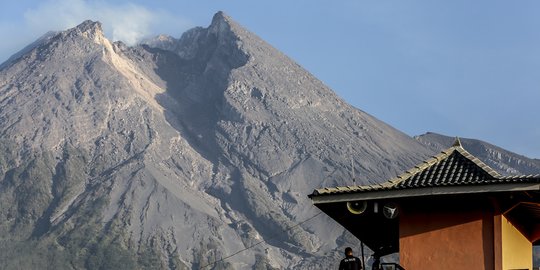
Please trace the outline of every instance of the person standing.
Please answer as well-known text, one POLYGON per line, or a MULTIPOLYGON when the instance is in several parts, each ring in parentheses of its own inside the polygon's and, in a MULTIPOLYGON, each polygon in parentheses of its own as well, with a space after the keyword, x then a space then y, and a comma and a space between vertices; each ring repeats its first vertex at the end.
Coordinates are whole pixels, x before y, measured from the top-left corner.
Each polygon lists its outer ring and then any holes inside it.
POLYGON ((374 259, 372 266, 372 270, 378 270, 382 269, 380 267, 380 258, 381 257, 373 255, 374 259))
POLYGON ((360 270, 362 269, 361 262, 359 258, 353 256, 352 248, 348 247, 345 250, 345 258, 341 260, 339 267, 339 270, 360 270))

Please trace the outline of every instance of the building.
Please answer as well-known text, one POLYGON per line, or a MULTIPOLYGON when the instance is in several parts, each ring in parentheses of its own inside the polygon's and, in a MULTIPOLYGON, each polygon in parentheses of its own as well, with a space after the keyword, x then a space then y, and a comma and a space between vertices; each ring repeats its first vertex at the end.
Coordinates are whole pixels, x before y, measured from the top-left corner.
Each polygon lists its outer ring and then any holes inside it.
POLYGON ((429 159, 393 179, 378 185, 337 187, 317 189, 309 196, 317 207, 352 233, 379 256, 399 252, 399 263, 404 269, 411 270, 433 269, 442 270, 469 269, 490 269, 499 270, 522 269, 532 269, 532 246, 540 241, 540 175, 532 176, 502 176, 466 151, 457 139, 452 147, 429 159))

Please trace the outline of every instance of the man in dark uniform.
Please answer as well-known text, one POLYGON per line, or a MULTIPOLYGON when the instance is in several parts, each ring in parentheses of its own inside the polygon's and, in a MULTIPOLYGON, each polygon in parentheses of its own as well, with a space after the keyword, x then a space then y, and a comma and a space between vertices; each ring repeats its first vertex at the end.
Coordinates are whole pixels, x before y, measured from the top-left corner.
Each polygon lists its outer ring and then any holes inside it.
POLYGON ((359 258, 353 256, 352 249, 348 246, 345 250, 345 256, 347 257, 340 261, 339 270, 360 270, 362 269, 361 262, 359 258))

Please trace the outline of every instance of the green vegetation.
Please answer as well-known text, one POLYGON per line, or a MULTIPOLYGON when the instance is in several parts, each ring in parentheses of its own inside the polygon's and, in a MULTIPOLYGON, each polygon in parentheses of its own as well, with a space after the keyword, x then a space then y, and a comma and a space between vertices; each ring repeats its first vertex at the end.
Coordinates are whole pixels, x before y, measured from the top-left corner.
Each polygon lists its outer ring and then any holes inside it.
POLYGON ((3 239, 23 238, 32 233, 34 226, 46 210, 52 200, 50 192, 51 179, 53 174, 50 157, 47 155, 39 155, 28 159, 28 161, 15 168, 7 170, 0 184, 0 217, 1 221, 0 230, 0 234, 3 239))
MULTIPOLYGON (((130 241, 125 229, 126 221, 122 219, 130 214, 116 216, 105 224, 101 217, 109 203, 108 192, 112 183, 105 179, 94 180, 105 168, 94 168, 97 162, 91 158, 89 153, 67 144, 60 157, 47 153, 35 152, 26 156, 22 161, 14 159, 16 151, 10 148, 8 142, 0 140, 0 270, 21 269, 52 269, 56 270, 89 269, 125 269, 144 270, 165 269, 184 270, 206 266, 206 269, 235 269, 230 262, 219 260, 228 254, 222 254, 218 239, 205 239, 193 253, 194 259, 193 266, 188 266, 175 251, 169 251, 167 255, 162 254, 161 240, 153 239, 142 245, 130 241)), ((257 257, 256 269, 268 269, 268 261, 263 257, 257 257)), ((276 213, 271 212, 269 218, 279 218, 276 213)))
POLYGON ((277 268, 275 268, 271 267, 269 262, 267 258, 260 255, 256 255, 256 262, 254 266, 253 267, 254 270, 277 270, 277 268))
MULTIPOLYGON (((0 140, 0 197, 0 259, 0 269, 6 270, 15 269, 136 269, 161 269, 166 268, 157 250, 149 247, 140 247, 139 251, 127 249, 123 226, 118 222, 112 221, 108 224, 102 224, 101 214, 108 203, 104 183, 98 183, 92 186, 92 197, 78 198, 77 202, 70 206, 69 219, 54 225, 49 222, 54 212, 62 208, 76 196, 86 186, 88 175, 88 154, 69 145, 65 146, 63 157, 59 160, 46 153, 36 154, 27 158, 21 165, 15 166, 11 153, 15 153, 5 142, 0 140)), ((176 269, 186 269, 178 258, 168 263, 176 269)))
POLYGON ((202 243, 198 251, 198 255, 194 264, 195 268, 214 269, 234 269, 230 263, 226 261, 219 261, 226 254, 219 253, 220 248, 212 241, 205 242, 207 243, 202 243))

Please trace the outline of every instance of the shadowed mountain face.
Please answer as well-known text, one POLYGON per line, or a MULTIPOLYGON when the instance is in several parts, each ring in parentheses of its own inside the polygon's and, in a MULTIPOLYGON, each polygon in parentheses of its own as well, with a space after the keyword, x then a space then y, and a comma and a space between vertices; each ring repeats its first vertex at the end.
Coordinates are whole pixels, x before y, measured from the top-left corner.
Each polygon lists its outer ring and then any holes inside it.
POLYGON ((322 186, 352 185, 352 165, 359 185, 387 180, 428 157, 434 150, 346 103, 300 66, 222 13, 217 13, 209 27, 189 30, 180 39, 160 36, 134 48, 108 41, 103 35, 100 23, 87 21, 72 29, 49 35, 28 47, 0 67, 0 269, 37 268, 45 264, 54 269, 197 269, 209 265, 218 269, 325 269, 334 267, 345 245, 358 246, 358 242, 332 221, 321 215, 299 226, 295 225, 319 213, 305 195, 322 186), (249 249, 225 260, 220 259, 249 247, 249 249))

